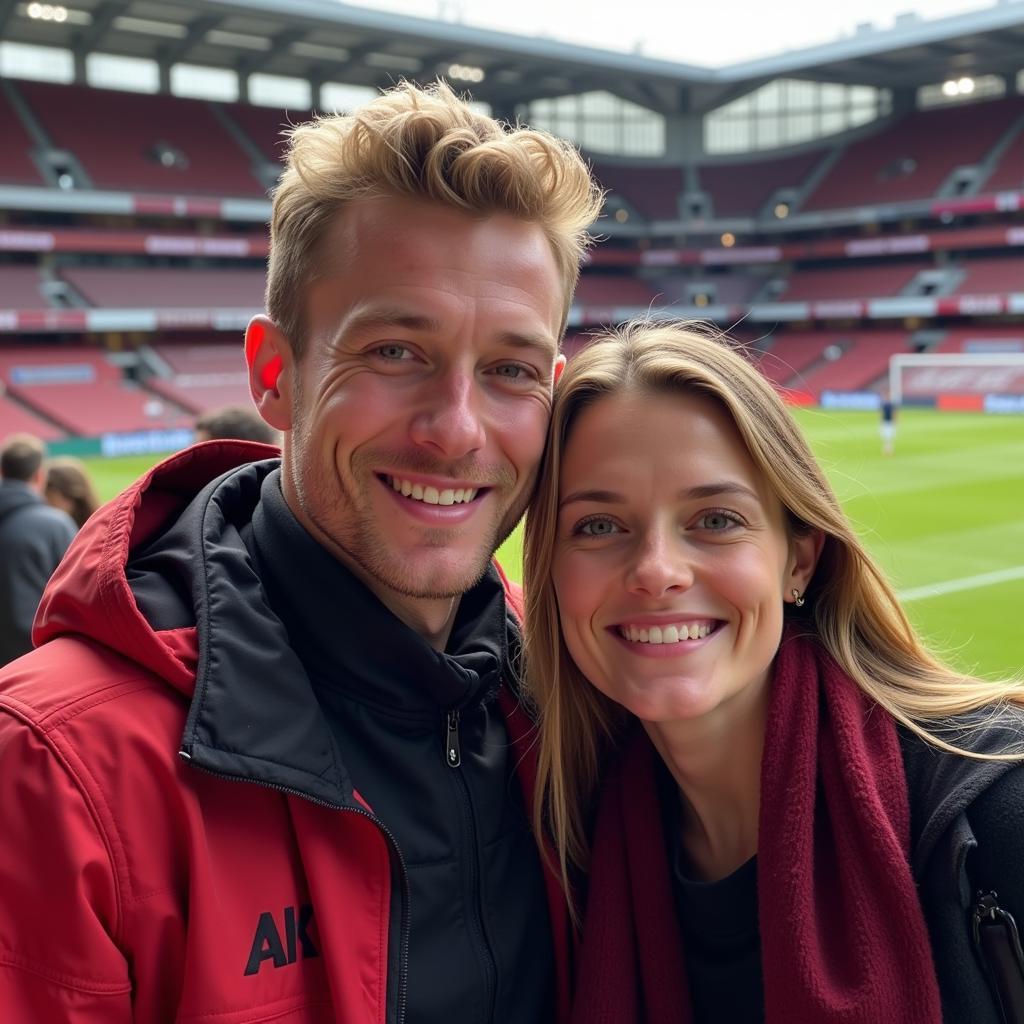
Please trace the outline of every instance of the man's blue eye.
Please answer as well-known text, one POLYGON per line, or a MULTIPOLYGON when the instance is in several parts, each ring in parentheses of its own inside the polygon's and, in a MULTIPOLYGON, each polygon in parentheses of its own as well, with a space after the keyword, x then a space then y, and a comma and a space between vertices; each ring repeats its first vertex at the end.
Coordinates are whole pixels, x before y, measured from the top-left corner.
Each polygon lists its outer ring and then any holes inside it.
POLYGON ((409 352, 408 348, 404 346, 396 344, 392 344, 379 347, 376 351, 385 358, 392 360, 400 360, 406 358, 409 352))
POLYGON ((522 379, 526 372, 524 367, 516 364, 505 364, 498 367, 496 371, 498 375, 514 380, 522 379))

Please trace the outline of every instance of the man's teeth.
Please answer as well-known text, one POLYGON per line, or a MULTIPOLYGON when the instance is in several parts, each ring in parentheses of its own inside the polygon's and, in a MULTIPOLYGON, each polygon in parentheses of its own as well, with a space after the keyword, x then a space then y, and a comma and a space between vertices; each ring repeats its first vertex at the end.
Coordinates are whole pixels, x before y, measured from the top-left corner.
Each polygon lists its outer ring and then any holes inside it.
POLYGON ((434 505, 450 505, 470 502, 477 496, 478 488, 440 489, 430 486, 425 487, 417 483, 393 477, 387 477, 388 481, 395 491, 405 496, 434 505))
POLYGON ((653 644, 672 644, 687 640, 694 640, 705 637, 712 631, 712 625, 708 623, 680 623, 661 627, 655 626, 646 628, 627 625, 620 627, 620 634, 630 642, 653 644))

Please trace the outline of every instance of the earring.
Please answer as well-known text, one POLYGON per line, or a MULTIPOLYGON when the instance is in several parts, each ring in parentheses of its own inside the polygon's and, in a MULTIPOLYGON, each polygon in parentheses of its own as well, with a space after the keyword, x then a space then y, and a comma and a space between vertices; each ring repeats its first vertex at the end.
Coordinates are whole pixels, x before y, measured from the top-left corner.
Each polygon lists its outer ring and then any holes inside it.
POLYGON ((794 601, 795 606, 799 608, 805 605, 806 601, 799 590, 794 587, 791 591, 794 601))

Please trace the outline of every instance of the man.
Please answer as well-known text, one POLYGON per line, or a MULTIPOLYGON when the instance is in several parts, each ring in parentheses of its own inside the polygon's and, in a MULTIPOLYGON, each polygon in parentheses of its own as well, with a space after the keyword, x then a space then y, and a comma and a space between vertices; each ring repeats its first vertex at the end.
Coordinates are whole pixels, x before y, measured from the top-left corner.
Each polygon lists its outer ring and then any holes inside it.
POLYGON ((31 651, 31 625, 44 588, 75 534, 75 524, 67 514, 47 504, 42 495, 45 479, 45 447, 37 437, 19 433, 7 439, 0 451, 0 666, 31 651))
POLYGON ((251 405, 228 405, 200 414, 195 423, 195 438, 196 442, 212 440, 229 439, 247 440, 276 445, 280 445, 281 438, 278 431, 269 425, 251 405))
POLYGON ((544 873, 527 821, 530 738, 514 693, 519 634, 490 556, 525 507, 543 445, 562 335, 588 227, 601 199, 577 153, 563 143, 476 115, 443 85, 424 92, 405 84, 349 117, 329 118, 295 129, 287 168, 274 198, 266 315, 250 323, 245 347, 255 405, 284 438, 281 461, 240 441, 201 446, 169 459, 90 521, 43 600, 35 626, 40 649, 0 680, 0 1004, 11 1021, 396 1022, 542 1022, 566 1012, 565 907, 544 873))
POLYGON ((893 454, 895 449, 896 425, 896 407, 887 389, 881 394, 880 409, 880 422, 879 427, 882 444, 882 456, 889 456, 893 454))

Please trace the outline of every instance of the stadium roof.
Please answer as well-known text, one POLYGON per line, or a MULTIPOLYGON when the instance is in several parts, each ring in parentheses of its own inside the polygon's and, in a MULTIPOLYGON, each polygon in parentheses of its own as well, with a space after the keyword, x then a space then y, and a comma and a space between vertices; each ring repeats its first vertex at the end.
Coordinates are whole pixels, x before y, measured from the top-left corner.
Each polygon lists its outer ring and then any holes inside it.
POLYGON ((1015 0, 970 13, 925 22, 913 15, 900 16, 894 29, 882 31, 864 25, 852 38, 714 69, 632 54, 580 46, 546 38, 533 38, 321 0, 62 0, 69 14, 64 22, 29 17, 30 3, 0 0, 0 37, 6 41, 65 47, 81 55, 97 52, 154 59, 164 65, 185 62, 248 73, 257 71, 319 81, 337 81, 384 88, 402 76, 425 81, 443 73, 503 113, 533 98, 607 90, 665 114, 707 110, 778 77, 908 88, 965 75, 1015 74, 1024 62, 1024 1, 1015 0), (485 72, 482 81, 461 83, 449 72, 453 64, 485 72))

